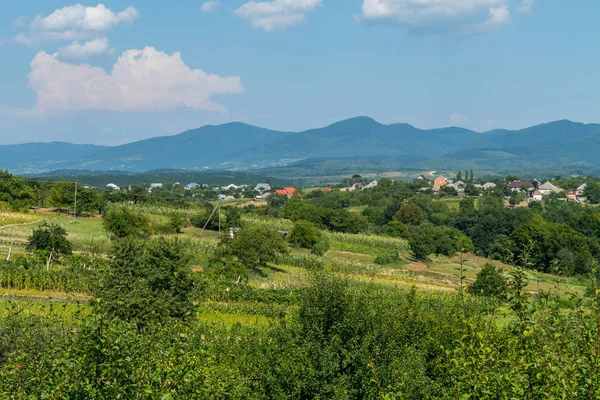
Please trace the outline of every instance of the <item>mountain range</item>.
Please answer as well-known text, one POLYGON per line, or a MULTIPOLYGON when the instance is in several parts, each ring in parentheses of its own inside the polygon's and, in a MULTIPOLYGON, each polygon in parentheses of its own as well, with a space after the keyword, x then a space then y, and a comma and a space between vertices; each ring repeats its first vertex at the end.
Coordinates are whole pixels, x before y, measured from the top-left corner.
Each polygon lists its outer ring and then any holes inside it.
POLYGON ((206 126, 171 136, 158 137, 118 146, 77 145, 57 142, 0 146, 0 168, 21 174, 36 174, 57 170, 119 171, 136 172, 162 169, 207 170, 261 169, 287 166, 315 159, 361 160, 366 159, 385 161, 386 165, 410 168, 439 169, 473 168, 491 170, 496 168, 515 169, 567 166, 587 168, 600 168, 600 124, 585 124, 565 120, 547 123, 519 130, 507 130, 499 129, 481 133, 458 127, 423 130, 407 124, 381 124, 368 117, 358 117, 335 123, 326 127, 299 132, 274 131, 241 123, 231 123, 215 126, 206 126))

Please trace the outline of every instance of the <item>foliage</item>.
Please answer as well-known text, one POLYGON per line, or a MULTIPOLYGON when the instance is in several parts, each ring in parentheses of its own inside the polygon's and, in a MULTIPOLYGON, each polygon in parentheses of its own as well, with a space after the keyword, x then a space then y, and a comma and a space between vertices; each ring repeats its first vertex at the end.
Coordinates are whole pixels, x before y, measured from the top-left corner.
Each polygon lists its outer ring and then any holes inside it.
POLYGON ((325 236, 321 235, 314 245, 312 246, 311 253, 318 256, 323 256, 329 251, 330 247, 330 242, 327 236, 325 236))
POLYGON ((426 216, 422 208, 415 204, 404 203, 398 212, 395 216, 395 219, 400 221, 405 224, 417 226, 421 225, 425 220, 426 216))
POLYGON ((376 264, 381 265, 387 265, 395 263, 400 261, 400 257, 398 252, 386 252, 388 253, 381 254, 377 256, 373 262, 376 264))
POLYGON ((231 256, 236 258, 245 266, 250 269, 255 269, 259 267, 264 266, 268 263, 276 261, 279 255, 288 253, 288 248, 285 241, 279 233, 273 229, 254 226, 248 226, 240 231, 233 240, 224 237, 219 256, 231 256))
POLYGON ((453 256, 458 252, 469 252, 473 250, 473 245, 470 239, 456 229, 445 227, 422 227, 419 231, 412 235, 409 241, 409 245, 414 256, 418 259, 424 259, 429 255, 433 254, 438 255, 453 256))
POLYGON ((143 215, 132 212, 126 207, 120 207, 118 208, 110 209, 103 218, 103 225, 105 229, 117 238, 133 237, 144 238, 148 237, 150 234, 150 224, 148 219, 143 215))
POLYGON ((288 241, 298 247, 307 248, 312 248, 319 240, 322 235, 321 231, 317 228, 311 223, 307 221, 300 220, 295 223, 292 231, 288 236, 288 241))
POLYGON ((503 276, 501 269, 496 267, 490 263, 486 263, 477 275, 476 279, 468 288, 469 292, 476 295, 493 296, 502 298, 506 295, 507 285, 506 281, 503 276))
POLYGON ((404 239, 408 239, 409 235, 408 229, 402 222, 398 221, 391 221, 383 227, 383 231, 385 235, 392 237, 404 239))
POLYGON ((140 329, 151 323, 164 322, 172 318, 183 320, 191 316, 192 311, 191 296, 194 284, 189 263, 189 255, 184 243, 177 240, 159 238, 146 243, 130 237, 115 242, 111 261, 102 280, 94 289, 94 295, 97 299, 98 311, 111 317, 116 317, 125 321, 135 322, 140 329))
POLYGON ((27 250, 30 251, 39 250, 51 252, 55 254, 62 254, 67 255, 72 253, 72 244, 67 238, 67 232, 61 225, 42 223, 38 228, 34 229, 28 240, 27 250))

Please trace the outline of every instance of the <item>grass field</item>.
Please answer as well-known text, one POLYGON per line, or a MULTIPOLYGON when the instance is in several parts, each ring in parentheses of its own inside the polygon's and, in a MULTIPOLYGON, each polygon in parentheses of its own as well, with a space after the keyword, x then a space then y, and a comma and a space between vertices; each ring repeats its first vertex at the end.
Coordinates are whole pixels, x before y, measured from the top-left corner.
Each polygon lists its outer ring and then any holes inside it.
MULTIPOLYGON (((411 258, 406 240, 378 236, 326 233, 331 243, 331 249, 322 259, 327 269, 355 285, 377 285, 383 288, 409 288, 413 286, 420 290, 439 292, 452 292, 460 288, 461 257, 431 257, 427 263, 418 262, 411 258), (377 254, 397 250, 401 255, 399 262, 383 266, 373 262, 377 254)), ((32 229, 45 220, 62 225, 67 231, 76 251, 89 251, 92 246, 100 244, 105 249, 109 248, 109 237, 99 218, 79 219, 76 223, 66 216, 5 213, 0 214, 4 222, 0 229, 0 259, 12 246, 13 252, 24 252, 24 247, 32 229)), ((0 315, 16 307, 23 307, 28 299, 34 304, 29 312, 40 314, 55 312, 55 307, 64 307, 66 313, 86 312, 87 296, 57 292, 21 291, 10 289, 0 289, 0 315)), ((288 288, 292 290, 307 284, 308 273, 305 268, 287 265, 272 265, 261 269, 250 276, 249 286, 259 289, 277 289, 288 288)), ((270 320, 263 310, 256 314, 254 306, 248 308, 232 307, 225 302, 214 305, 201 304, 199 316, 200 320, 212 323, 254 325, 267 325, 270 320)), ((582 294, 585 289, 582 283, 575 278, 566 278, 528 271, 529 291, 553 290, 567 300, 572 293, 582 294)), ((196 270, 203 271, 207 266, 208 257, 218 242, 218 232, 206 231, 200 236, 201 229, 190 227, 184 229, 179 237, 190 242, 188 247, 195 253, 193 265, 196 270)), ((471 283, 484 264, 491 261, 467 253, 462 259, 462 271, 465 285, 471 283)), ((256 217, 244 217, 247 223, 272 227, 281 230, 291 230, 292 224, 287 220, 272 220, 256 217)), ((290 248, 291 253, 311 257, 308 250, 290 248)), ((511 267, 497 262, 492 262, 508 273, 511 267)), ((156 219, 165 218, 155 215, 156 219)))

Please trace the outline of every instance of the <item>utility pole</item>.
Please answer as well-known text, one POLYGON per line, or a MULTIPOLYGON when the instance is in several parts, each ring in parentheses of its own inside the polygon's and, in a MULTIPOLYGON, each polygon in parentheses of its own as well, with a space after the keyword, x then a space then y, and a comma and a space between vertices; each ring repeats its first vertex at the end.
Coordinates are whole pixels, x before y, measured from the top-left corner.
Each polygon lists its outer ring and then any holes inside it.
POLYGON ((75 186, 74 201, 74 209, 73 218, 73 222, 76 222, 76 218, 77 200, 77 190, 78 184, 79 183, 75 182, 75 186))

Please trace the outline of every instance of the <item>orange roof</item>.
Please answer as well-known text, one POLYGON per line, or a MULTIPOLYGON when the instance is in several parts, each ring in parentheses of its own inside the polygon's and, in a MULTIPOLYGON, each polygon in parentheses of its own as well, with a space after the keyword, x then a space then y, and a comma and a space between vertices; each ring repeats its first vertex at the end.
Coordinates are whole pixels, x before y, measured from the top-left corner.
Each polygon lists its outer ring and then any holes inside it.
POLYGON ((285 190, 276 190, 275 192, 277 193, 275 194, 287 196, 287 194, 285 190))
POLYGON ((284 187, 285 193, 286 191, 289 196, 293 196, 296 191, 297 190, 293 187, 284 187))

